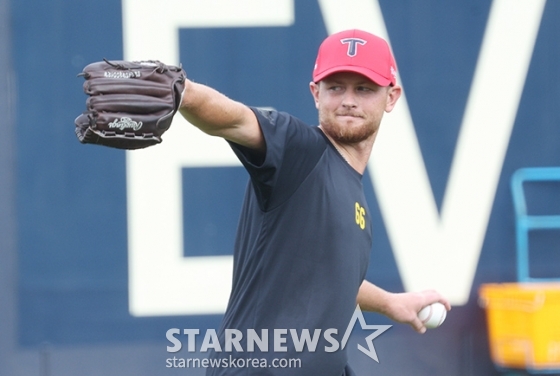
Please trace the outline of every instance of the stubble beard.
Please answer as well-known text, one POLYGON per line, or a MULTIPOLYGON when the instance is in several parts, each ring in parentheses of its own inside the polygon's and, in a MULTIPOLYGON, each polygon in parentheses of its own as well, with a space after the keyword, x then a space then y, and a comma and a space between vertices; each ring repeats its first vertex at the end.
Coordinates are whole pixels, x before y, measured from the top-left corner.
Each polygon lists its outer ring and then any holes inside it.
POLYGON ((374 121, 364 121, 359 126, 355 125, 349 125, 340 123, 333 115, 329 116, 321 111, 319 113, 319 123, 324 131, 337 142, 345 144, 357 144, 370 138, 378 129, 378 124, 374 121))

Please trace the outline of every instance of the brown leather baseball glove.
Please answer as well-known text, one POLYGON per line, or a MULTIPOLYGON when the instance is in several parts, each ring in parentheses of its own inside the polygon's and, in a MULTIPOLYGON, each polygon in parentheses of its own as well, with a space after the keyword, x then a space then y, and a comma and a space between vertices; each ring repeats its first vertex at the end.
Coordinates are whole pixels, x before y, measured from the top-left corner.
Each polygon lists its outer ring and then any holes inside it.
POLYGON ((80 142, 97 144, 120 149, 135 149, 144 148, 162 142, 162 134, 169 129, 174 115, 179 107, 186 76, 182 68, 165 64, 159 61, 111 61, 105 60, 87 65, 79 76, 86 78, 83 86, 85 93, 89 96, 86 102, 86 111, 75 119, 75 132, 80 142))

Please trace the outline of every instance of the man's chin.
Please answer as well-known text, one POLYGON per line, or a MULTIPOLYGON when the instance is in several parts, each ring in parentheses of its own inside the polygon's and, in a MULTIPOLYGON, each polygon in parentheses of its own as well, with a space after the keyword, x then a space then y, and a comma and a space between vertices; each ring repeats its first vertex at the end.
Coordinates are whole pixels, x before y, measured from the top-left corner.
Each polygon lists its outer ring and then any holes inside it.
POLYGON ((372 134, 371 132, 366 132, 362 131, 360 132, 342 132, 332 136, 337 142, 347 144, 354 144, 362 142, 368 139, 372 134))
POLYGON ((330 123, 323 123, 322 128, 331 138, 340 143, 350 144, 359 143, 368 139, 376 130, 371 129, 358 118, 354 117, 349 117, 348 121, 344 122, 339 121, 330 123))

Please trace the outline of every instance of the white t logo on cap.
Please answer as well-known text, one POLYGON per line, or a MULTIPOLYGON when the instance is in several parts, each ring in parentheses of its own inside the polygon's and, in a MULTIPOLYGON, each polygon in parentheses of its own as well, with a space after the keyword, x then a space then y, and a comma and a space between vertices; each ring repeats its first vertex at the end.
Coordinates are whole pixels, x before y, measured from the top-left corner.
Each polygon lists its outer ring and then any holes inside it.
POLYGON ((359 38, 346 38, 341 40, 342 45, 343 44, 348 44, 348 48, 347 55, 351 57, 353 57, 357 55, 357 48, 358 44, 363 45, 364 45, 368 42, 364 40, 359 38))

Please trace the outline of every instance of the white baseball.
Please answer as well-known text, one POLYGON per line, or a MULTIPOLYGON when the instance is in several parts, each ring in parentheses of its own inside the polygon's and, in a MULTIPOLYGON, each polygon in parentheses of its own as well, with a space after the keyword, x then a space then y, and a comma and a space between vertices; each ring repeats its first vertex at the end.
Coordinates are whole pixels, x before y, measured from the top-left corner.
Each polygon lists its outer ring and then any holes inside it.
POLYGON ((438 327, 443 323, 446 318, 447 311, 445 307, 442 303, 437 302, 423 308, 418 314, 418 318, 421 320, 425 327, 430 329, 438 327))

